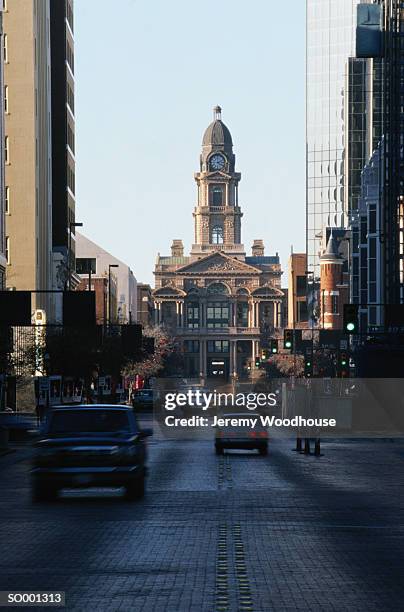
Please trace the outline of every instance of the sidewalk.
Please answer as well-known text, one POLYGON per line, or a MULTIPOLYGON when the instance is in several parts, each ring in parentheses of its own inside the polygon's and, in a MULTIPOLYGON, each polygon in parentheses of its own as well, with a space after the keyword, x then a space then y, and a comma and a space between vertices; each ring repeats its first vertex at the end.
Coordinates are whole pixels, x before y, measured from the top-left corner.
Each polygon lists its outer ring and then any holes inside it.
POLYGON ((0 449, 0 470, 20 462, 31 458, 33 453, 33 440, 28 440, 25 442, 11 442, 8 447, 4 449, 0 449))

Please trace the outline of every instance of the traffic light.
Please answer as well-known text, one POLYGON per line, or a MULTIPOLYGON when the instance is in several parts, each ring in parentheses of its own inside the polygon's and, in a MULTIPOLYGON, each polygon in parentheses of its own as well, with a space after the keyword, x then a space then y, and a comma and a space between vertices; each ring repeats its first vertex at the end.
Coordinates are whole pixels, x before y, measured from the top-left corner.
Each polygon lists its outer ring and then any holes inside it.
POLYGON ((270 351, 272 355, 277 354, 278 354, 278 340, 274 339, 271 339, 270 344, 270 351))
POLYGON ((263 349, 262 352, 261 361, 262 363, 267 362, 269 358, 269 354, 267 349, 263 349))
POLYGON ((294 345, 293 330, 288 329, 284 329, 284 348, 293 351, 294 345))
POLYGON ((260 356, 257 356, 255 359, 255 367, 258 368, 259 368, 261 364, 261 360, 260 356))
POLYGON ((309 378, 313 376, 313 361, 312 356, 307 355, 306 357, 305 355, 305 362, 304 375, 309 378))
POLYGON ((348 353, 344 352, 340 352, 339 359, 339 376, 342 378, 348 378, 349 376, 349 357, 348 353))
POLYGON ((343 309, 343 328, 346 333, 351 334, 357 334, 359 331, 359 305, 355 304, 344 304, 343 309))

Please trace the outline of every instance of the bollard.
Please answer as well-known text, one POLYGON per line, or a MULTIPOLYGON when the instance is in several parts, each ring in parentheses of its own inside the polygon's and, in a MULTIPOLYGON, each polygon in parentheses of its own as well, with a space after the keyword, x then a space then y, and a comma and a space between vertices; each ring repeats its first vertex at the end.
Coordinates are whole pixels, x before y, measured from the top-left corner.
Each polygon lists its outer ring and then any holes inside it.
POLYGON ((305 454, 310 454, 310 440, 309 438, 305 438, 304 453, 305 454))
POLYGON ((321 447, 320 438, 317 438, 315 441, 315 448, 314 455, 318 457, 321 456, 321 447))

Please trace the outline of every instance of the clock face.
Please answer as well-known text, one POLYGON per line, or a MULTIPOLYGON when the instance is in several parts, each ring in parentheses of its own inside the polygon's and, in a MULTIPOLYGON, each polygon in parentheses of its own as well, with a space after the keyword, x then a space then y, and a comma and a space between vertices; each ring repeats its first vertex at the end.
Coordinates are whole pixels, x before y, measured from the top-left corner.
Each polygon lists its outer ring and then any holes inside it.
POLYGON ((210 160, 210 166, 211 170, 220 170, 224 168, 225 164, 225 160, 223 156, 218 154, 215 154, 210 160))

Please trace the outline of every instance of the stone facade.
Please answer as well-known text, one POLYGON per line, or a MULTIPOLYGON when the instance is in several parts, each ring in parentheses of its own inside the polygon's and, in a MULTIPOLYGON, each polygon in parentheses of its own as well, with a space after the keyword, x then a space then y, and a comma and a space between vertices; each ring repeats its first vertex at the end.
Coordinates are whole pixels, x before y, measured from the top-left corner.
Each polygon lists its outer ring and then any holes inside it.
POLYGON ((261 343, 267 341, 281 326, 284 295, 281 289, 281 268, 278 255, 265 256, 263 240, 255 240, 252 249, 252 257, 247 257, 241 240, 241 209, 239 204, 238 187, 242 175, 236 171, 231 134, 222 121, 220 107, 214 107, 214 119, 205 132, 200 160, 200 170, 195 176, 198 192, 198 200, 194 211, 195 239, 190 255, 185 257, 182 241, 174 239, 170 256, 158 256, 155 268, 155 289, 153 293, 156 325, 165 325, 182 345, 185 362, 185 376, 202 378, 211 377, 247 376, 253 371, 261 343))
MULTIPOLYGON (((4 88, 6 93, 5 112, 5 184, 7 188, 8 212, 6 216, 6 239, 8 264, 6 274, 7 289, 44 291, 52 289, 52 173, 51 96, 50 29, 50 0, 39 2, 32 0, 15 0, 8 3, 3 15, 4 88)), ((52 321, 53 307, 53 295, 37 293, 33 295, 33 308, 47 311, 47 321, 52 321)))

